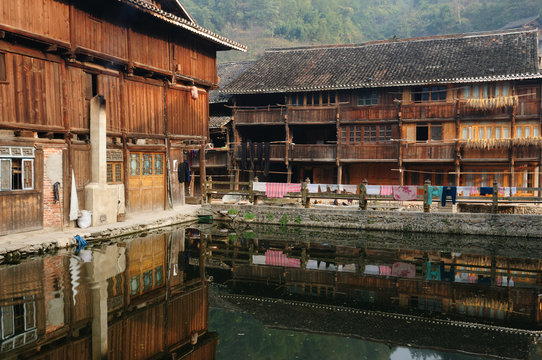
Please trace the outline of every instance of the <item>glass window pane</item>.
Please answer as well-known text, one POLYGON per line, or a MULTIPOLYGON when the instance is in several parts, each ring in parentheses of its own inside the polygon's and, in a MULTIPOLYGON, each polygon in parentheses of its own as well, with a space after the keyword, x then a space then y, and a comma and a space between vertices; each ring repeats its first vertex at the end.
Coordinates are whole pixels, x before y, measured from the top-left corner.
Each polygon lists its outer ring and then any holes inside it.
POLYGON ((463 140, 467 140, 468 138, 468 129, 465 127, 463 127, 462 132, 462 138, 463 140))
POLYGON ((163 173, 163 154, 155 154, 154 161, 154 174, 157 175, 162 175, 163 173))
POLYGON ((486 130, 486 138, 491 139, 492 137, 492 130, 489 126, 486 130))
POLYGON ((442 125, 431 125, 431 129, 430 127, 431 133, 431 140, 442 140, 442 125))
POLYGON ((422 89, 422 101, 429 101, 429 88, 426 87, 422 89))
POLYGON ((486 84, 485 86, 484 84, 482 88, 483 92, 482 97, 484 98, 488 98, 489 96, 489 86, 486 84))
POLYGON ((503 84, 502 87, 502 95, 505 96, 509 96, 509 85, 507 84, 503 84))
POLYGON ((113 165, 112 163, 108 163, 107 165, 106 176, 108 184, 113 182, 113 165))
POLYGON ((509 128, 507 127, 503 127, 503 138, 509 138, 509 128))
POLYGON ((525 128, 524 135, 525 138, 529 138, 530 136, 530 126, 526 126, 525 128))
POLYGON ((500 137, 501 139, 501 127, 496 127, 495 130, 495 138, 499 139, 500 137))
POLYGON ((522 138, 523 136, 523 132, 521 127, 517 127, 516 130, 516 138, 522 138))
POLYGON ((473 139, 473 135, 472 130, 473 130, 471 126, 470 128, 469 126, 468 131, 469 132, 468 137, 469 139, 473 139))
POLYGON ((473 91, 472 98, 476 98, 476 99, 480 98, 480 87, 479 85, 475 85, 474 87, 473 85, 473 91))
POLYGON ((130 154, 130 174, 131 176, 135 176, 140 175, 140 158, 139 154, 135 153, 136 154, 130 154))
POLYGON ((478 139, 483 139, 484 137, 484 128, 482 127, 481 126, 478 130, 478 139))
POLYGON ((469 99, 471 95, 471 87, 469 86, 465 86, 462 90, 462 95, 463 99, 469 99))
POLYGON ((539 129, 537 125, 533 126, 533 137, 539 137, 539 129))
POLYGON ((145 175, 152 175, 152 154, 143 154, 142 169, 142 174, 145 175))
POLYGON ((495 87, 495 97, 500 97, 502 96, 501 89, 501 85, 499 84, 498 83, 495 87))

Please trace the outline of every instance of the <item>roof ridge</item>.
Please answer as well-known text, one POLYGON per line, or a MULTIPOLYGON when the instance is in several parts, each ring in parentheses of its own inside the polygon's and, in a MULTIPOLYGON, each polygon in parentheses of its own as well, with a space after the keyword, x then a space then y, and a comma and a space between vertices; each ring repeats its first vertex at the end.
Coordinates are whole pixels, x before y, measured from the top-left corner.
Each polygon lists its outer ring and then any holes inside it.
POLYGON ((281 52, 305 50, 317 50, 337 48, 358 48, 375 45, 394 43, 404 43, 421 41, 442 40, 482 37, 500 35, 508 35, 522 33, 536 32, 536 28, 520 29, 514 29, 492 30, 490 31, 454 34, 437 35, 407 38, 393 38, 380 40, 376 40, 363 43, 351 44, 330 44, 316 45, 300 46, 285 48, 271 48, 265 49, 265 52, 281 52))

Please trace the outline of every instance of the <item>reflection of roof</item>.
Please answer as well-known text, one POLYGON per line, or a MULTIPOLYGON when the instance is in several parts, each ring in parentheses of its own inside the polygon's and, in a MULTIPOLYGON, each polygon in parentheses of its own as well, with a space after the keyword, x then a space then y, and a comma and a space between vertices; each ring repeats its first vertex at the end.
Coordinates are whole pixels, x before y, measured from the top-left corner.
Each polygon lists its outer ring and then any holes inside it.
POLYGON ((227 124, 231 121, 231 117, 229 116, 210 116, 209 124, 209 128, 212 129, 221 128, 221 127, 226 125, 227 124))
MULTIPOLYGON (((241 62, 236 62, 222 63, 217 65, 217 74, 220 80, 219 83, 219 88, 222 88, 227 85, 238 76, 249 68, 255 61, 243 61, 241 62)), ((227 102, 232 95, 222 94, 218 90, 210 91, 209 98, 209 102, 212 103, 227 102)))
POLYGON ((211 306, 238 308, 249 313, 269 327, 308 332, 353 337, 396 345, 405 345, 423 348, 430 348, 457 351, 488 356, 499 356, 499 358, 528 358, 532 339, 538 336, 540 332, 522 330, 478 324, 427 318, 409 315, 382 312, 296 301, 249 296, 222 294, 210 291, 211 306))
POLYGON ((508 23, 501 28, 502 30, 511 29, 515 29, 523 27, 538 20, 539 20, 539 16, 536 16, 532 17, 524 18, 511 22, 508 23))
POLYGON ((451 35, 411 39, 399 39, 373 42, 356 45, 339 45, 270 49, 246 71, 221 90, 225 93, 238 94, 275 93, 402 86, 429 84, 492 81, 537 78, 542 77, 538 65, 538 46, 536 30, 521 30, 471 34, 451 35))
POLYGON ((207 30, 194 22, 165 11, 161 9, 152 3, 144 0, 117 0, 134 7, 143 12, 147 13, 173 25, 179 27, 208 40, 225 48, 238 50, 242 51, 246 51, 246 46, 243 45, 207 30))

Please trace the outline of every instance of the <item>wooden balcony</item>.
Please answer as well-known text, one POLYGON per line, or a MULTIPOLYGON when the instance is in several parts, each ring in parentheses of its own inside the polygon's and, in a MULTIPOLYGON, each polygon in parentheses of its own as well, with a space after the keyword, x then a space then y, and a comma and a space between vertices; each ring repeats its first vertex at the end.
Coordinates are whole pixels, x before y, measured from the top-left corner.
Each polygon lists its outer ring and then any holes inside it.
MULTIPOLYGON (((478 109, 467 106, 465 101, 461 101, 459 104, 460 113, 462 118, 509 118, 511 113, 511 108, 508 107, 498 108, 490 110, 478 109)), ((540 113, 540 100, 533 99, 520 100, 520 101, 516 109, 516 117, 537 117, 540 113)))
POLYGON ((353 162, 363 160, 370 162, 373 161, 397 161, 398 157, 398 145, 395 143, 375 143, 373 144, 361 144, 357 145, 343 144, 340 145, 340 160, 346 162, 353 162))
POLYGON ((393 105, 378 105, 374 106, 365 106, 349 107, 341 108, 341 121, 347 122, 351 121, 370 120, 392 120, 397 119, 398 114, 398 110, 397 106, 393 105))
MULTIPOLYGON (((226 150, 220 149, 211 149, 205 151, 206 161, 206 167, 227 167, 228 163, 228 151, 226 150)), ((199 166, 199 162, 197 165, 199 166)))
MULTIPOLYGON (((284 161, 285 159, 285 144, 271 144, 270 149, 270 160, 273 161, 284 161)), ((235 148, 235 159, 238 161, 242 160, 241 159, 241 145, 236 145, 235 148)))
POLYGON ((331 123, 335 123, 337 118, 337 108, 334 106, 324 106, 318 107, 312 106, 310 107, 289 107, 288 111, 289 123, 292 124, 312 124, 331 123))
POLYGON ((411 104, 406 104, 401 107, 402 114, 402 118, 406 120, 411 119, 433 119, 437 118, 439 119, 454 118, 456 110, 455 103, 453 102, 443 102, 439 103, 433 103, 411 104))
POLYGON ((285 108, 271 108, 269 109, 246 110, 240 109, 236 109, 234 113, 235 121, 235 125, 277 125, 284 124, 284 115, 287 113, 285 108))
POLYGON ((294 144, 290 153, 290 158, 294 161, 321 161, 325 162, 336 161, 336 152, 337 146, 334 144, 294 144))
POLYGON ((423 161, 427 162, 450 161, 454 161, 454 152, 455 144, 441 144, 413 143, 409 143, 404 146, 403 151, 403 160, 408 162, 409 161, 423 161))

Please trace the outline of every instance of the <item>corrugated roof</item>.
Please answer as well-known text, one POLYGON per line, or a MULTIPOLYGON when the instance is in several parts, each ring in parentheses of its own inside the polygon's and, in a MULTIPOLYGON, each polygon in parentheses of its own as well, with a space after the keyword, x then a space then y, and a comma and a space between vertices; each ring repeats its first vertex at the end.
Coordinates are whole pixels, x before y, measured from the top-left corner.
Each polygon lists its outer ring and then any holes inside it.
POLYGON ((398 86, 445 83, 492 81, 541 77, 538 62, 537 34, 535 30, 522 30, 472 34, 451 35, 425 38, 392 40, 355 45, 318 46, 283 49, 269 49, 253 66, 222 89, 222 93, 239 94, 274 93, 398 86))
POLYGON ((146 12, 164 21, 189 31, 212 42, 234 50, 245 51, 247 50, 246 46, 212 32, 200 26, 196 23, 167 12, 159 8, 153 4, 143 0, 116 0, 134 7, 141 11, 146 12))
MULTIPOLYGON (((238 76, 249 68, 255 61, 243 61, 241 62, 237 62, 221 63, 217 65, 217 74, 220 80, 218 85, 219 89, 224 87, 227 85, 238 76)), ((214 90, 209 92, 209 103, 215 103, 226 102, 230 99, 231 95, 221 94, 218 90, 214 90)))

